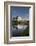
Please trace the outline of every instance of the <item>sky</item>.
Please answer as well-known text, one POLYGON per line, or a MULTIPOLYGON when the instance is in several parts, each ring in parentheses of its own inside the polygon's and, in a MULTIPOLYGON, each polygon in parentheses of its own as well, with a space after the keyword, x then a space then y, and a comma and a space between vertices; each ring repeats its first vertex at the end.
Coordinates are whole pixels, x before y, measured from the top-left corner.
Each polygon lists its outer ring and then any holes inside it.
POLYGON ((22 16, 28 18, 29 18, 29 8, 27 7, 21 7, 11 6, 11 16, 22 16))

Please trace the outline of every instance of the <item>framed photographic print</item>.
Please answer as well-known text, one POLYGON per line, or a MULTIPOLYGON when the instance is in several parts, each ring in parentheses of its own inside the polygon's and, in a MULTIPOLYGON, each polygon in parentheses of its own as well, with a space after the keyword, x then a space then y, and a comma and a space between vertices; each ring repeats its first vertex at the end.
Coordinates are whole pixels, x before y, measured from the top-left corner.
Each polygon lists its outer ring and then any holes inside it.
POLYGON ((4 42, 7 43, 31 43, 35 42, 35 3, 31 3, 23 2, 13 2, 9 1, 8 3, 8 1, 4 3, 4 16, 5 20, 4 18, 5 24, 4 28, 5 32, 4 30, 4 34, 5 38, 4 36, 4 42))

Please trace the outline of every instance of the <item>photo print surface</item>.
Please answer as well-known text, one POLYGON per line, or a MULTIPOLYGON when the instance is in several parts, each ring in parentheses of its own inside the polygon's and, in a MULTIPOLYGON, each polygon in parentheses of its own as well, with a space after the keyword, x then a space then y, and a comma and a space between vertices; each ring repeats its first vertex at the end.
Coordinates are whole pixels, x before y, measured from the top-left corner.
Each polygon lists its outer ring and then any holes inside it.
POLYGON ((11 31, 10 35, 11 33, 11 37, 20 37, 29 36, 29 7, 23 7, 15 6, 11 6, 10 9, 11 22, 11 28, 10 33, 11 31))

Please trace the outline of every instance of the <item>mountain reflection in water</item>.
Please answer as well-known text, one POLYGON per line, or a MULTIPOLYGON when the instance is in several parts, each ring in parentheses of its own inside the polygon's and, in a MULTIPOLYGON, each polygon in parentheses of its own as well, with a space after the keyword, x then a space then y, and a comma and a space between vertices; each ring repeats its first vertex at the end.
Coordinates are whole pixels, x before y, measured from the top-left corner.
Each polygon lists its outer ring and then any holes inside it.
POLYGON ((25 26, 17 26, 16 28, 12 28, 11 34, 13 35, 10 35, 14 37, 19 36, 29 36, 29 26, 27 25, 23 25, 25 26))

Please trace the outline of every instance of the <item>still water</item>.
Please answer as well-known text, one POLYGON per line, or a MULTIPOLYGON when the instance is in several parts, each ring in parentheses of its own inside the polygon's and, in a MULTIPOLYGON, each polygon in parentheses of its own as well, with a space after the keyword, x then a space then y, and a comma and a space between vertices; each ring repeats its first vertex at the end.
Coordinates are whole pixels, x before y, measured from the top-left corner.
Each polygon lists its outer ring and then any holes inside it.
POLYGON ((10 36, 21 36, 22 32, 27 31, 26 29, 28 28, 28 25, 17 25, 19 26, 15 26, 17 27, 15 28, 12 27, 11 33, 12 35, 10 36), (21 33, 21 34, 20 35, 20 33, 21 33))

